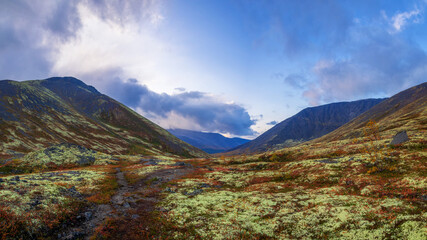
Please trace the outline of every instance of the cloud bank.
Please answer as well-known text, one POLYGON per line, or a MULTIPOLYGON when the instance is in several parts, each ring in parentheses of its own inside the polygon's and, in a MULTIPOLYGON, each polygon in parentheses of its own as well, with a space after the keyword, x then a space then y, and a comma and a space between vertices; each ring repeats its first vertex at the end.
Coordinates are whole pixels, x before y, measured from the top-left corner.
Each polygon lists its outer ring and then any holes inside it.
POLYGON ((130 79, 127 81, 116 79, 109 84, 106 90, 110 95, 161 125, 166 128, 178 128, 202 131, 219 132, 225 134, 244 136, 250 136, 256 134, 250 127, 255 124, 255 120, 252 120, 246 109, 234 103, 226 103, 220 99, 207 93, 195 91, 185 91, 181 89, 180 93, 170 95, 165 93, 160 94, 152 91, 145 85, 140 85, 136 79, 130 79))

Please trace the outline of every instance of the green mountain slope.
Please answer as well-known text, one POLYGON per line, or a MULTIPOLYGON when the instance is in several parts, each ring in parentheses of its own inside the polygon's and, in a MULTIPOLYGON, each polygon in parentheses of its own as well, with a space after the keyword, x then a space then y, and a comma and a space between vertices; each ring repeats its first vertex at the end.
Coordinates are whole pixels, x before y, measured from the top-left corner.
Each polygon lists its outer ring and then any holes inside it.
POLYGON ((150 155, 166 152, 188 157, 197 156, 205 156, 204 152, 180 140, 165 130, 113 99, 100 93, 94 88, 75 78, 68 77, 19 82, 7 80, 0 81, 0 152, 9 155, 19 152, 24 153, 55 144, 65 142, 81 145, 95 150, 114 154, 137 153, 150 155))

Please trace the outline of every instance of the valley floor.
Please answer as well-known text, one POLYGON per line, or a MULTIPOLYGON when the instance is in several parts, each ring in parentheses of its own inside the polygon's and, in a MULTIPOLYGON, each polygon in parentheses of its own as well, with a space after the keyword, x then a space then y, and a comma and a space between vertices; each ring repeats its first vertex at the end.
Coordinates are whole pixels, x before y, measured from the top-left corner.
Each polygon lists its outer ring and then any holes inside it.
POLYGON ((411 141, 393 148, 387 147, 377 149, 389 162, 379 164, 365 148, 370 146, 358 141, 342 141, 325 144, 304 144, 280 151, 259 155, 202 159, 184 159, 169 157, 148 158, 141 156, 116 156, 96 165, 68 169, 40 170, 36 172, 16 174, 4 173, 0 178, 0 236, 4 239, 26 238, 43 239, 359 239, 427 239, 427 154, 425 137, 425 132, 411 134, 411 141))

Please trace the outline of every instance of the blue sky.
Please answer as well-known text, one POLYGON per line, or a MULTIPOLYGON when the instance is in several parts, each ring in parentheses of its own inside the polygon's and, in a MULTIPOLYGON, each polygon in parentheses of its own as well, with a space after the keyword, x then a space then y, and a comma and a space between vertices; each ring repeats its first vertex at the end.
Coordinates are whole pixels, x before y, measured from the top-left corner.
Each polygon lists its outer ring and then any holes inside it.
POLYGON ((255 137, 279 122, 307 107, 331 102, 386 97, 425 81, 427 74, 427 28, 425 20, 427 0, 377 1, 333 1, 323 0, 275 1, 249 0, 233 1, 181 0, 161 1, 79 0, 74 1, 32 0, 0 1, 0 79, 41 79, 53 76, 74 76, 95 87, 102 92, 123 102, 144 116, 166 128, 178 128, 221 133, 227 136, 255 137))

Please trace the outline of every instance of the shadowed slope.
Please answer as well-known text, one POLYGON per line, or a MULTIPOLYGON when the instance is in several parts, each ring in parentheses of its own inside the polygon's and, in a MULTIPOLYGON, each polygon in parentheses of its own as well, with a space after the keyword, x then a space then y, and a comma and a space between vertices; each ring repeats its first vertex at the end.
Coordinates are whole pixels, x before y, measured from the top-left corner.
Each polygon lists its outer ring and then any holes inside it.
POLYGON ((238 147, 229 152, 231 154, 243 154, 267 151, 268 149, 275 148, 279 148, 293 145, 297 143, 307 141, 324 135, 336 129, 382 101, 384 99, 368 99, 359 101, 335 103, 314 107, 306 108, 297 114, 281 122, 254 140, 238 147))
POLYGON ((190 144, 203 150, 208 153, 218 153, 223 152, 236 147, 245 143, 249 142, 249 140, 240 138, 229 138, 225 137, 220 134, 216 133, 207 133, 188 130, 180 129, 169 129, 168 131, 182 140, 190 144))

